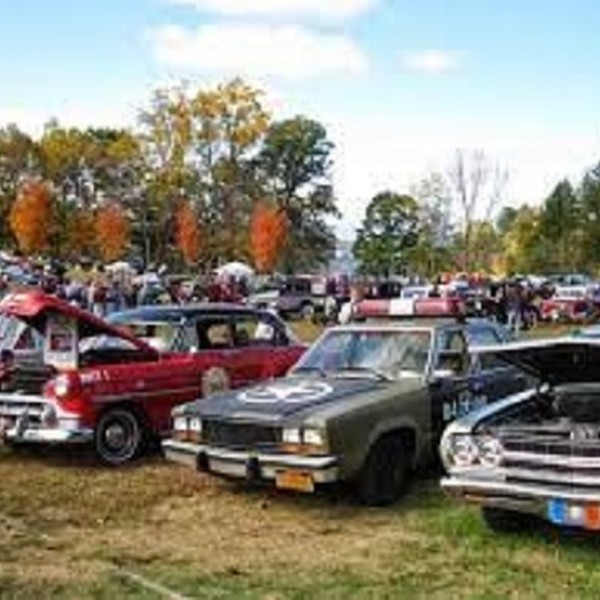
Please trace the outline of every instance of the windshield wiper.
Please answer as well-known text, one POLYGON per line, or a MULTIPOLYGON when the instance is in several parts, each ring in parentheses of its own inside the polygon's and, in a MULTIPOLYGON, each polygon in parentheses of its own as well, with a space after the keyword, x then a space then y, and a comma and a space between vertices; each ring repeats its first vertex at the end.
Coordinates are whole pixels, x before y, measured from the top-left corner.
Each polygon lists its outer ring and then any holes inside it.
POLYGON ((356 372, 363 373, 374 376, 377 379, 381 381, 392 381, 392 377, 380 369, 375 367, 359 366, 348 366, 336 370, 336 373, 341 372, 356 372))

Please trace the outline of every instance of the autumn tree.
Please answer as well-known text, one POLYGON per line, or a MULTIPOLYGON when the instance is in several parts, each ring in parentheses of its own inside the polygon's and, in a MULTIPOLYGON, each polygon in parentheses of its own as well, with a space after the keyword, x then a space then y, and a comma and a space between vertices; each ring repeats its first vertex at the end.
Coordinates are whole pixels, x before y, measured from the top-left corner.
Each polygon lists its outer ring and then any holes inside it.
POLYGON ((323 124, 302 116, 273 123, 269 128, 256 161, 268 191, 276 200, 279 207, 285 213, 290 225, 288 240, 283 252, 282 261, 283 269, 287 272, 313 269, 325 263, 335 248, 336 239, 330 224, 331 219, 339 216, 334 197, 331 182, 331 173, 333 144, 329 139, 323 124))
POLYGON ((250 242, 252 257, 257 270, 262 273, 272 272, 277 262, 280 253, 286 242, 287 229, 287 220, 284 212, 263 202, 257 202, 254 208, 251 221, 250 242))
POLYGON ((40 181, 30 180, 23 184, 11 209, 9 219, 11 228, 17 240, 20 249, 27 254, 31 254, 44 251, 47 247, 49 227, 52 213, 52 197, 47 185, 40 181))
POLYGON ((189 202, 182 201, 180 204, 176 214, 176 244, 181 253, 186 264, 191 265, 197 262, 199 256, 200 246, 200 234, 197 216, 194 211, 189 202))
POLYGON ((207 256, 211 262, 243 258, 248 248, 247 232, 254 198, 262 192, 255 175, 254 157, 259 149, 269 125, 270 116, 262 104, 262 92, 239 79, 235 79, 213 89, 199 90, 192 100, 191 106, 194 152, 198 179, 201 183, 201 199, 203 203, 203 221, 206 228, 207 256))
POLYGON ((4 246, 12 245, 13 241, 9 218, 11 206, 19 192, 19 188, 24 178, 32 177, 39 163, 38 147, 34 140, 22 131, 14 124, 0 129, 0 243, 4 246))
POLYGON ((130 228, 130 223, 128 218, 120 203, 116 201, 109 201, 100 208, 97 213, 95 222, 96 242, 99 251, 104 261, 113 261, 121 257, 124 253, 129 242, 130 228))

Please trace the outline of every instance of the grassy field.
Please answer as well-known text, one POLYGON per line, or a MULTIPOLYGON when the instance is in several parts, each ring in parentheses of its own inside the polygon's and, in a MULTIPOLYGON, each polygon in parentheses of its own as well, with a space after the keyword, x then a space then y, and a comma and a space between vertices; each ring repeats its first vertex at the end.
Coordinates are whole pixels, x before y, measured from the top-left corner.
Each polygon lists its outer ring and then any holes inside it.
MULTIPOLYGON (((355 505, 350 497, 334 493, 311 496, 299 496, 225 482, 166 464, 158 456, 118 471, 98 467, 89 456, 63 453, 21 454, 0 449, 0 598, 104 598, 108 599, 209 598, 225 599, 398 598, 599 598, 600 572, 597 568, 599 543, 595 537, 559 532, 541 525, 519 536, 494 536, 486 530, 476 509, 459 506, 438 492, 438 473, 430 473, 415 482, 407 498, 387 509, 369 509, 355 505)), ((302 336, 314 337, 319 331, 303 327, 302 336)))

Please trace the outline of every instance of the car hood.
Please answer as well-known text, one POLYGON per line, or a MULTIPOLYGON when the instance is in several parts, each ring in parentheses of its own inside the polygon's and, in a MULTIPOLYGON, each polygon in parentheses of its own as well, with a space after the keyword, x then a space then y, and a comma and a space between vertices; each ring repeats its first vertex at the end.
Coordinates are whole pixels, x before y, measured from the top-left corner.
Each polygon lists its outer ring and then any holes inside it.
POLYGON ((90 313, 55 297, 36 290, 9 294, 0 301, 0 313, 15 317, 23 321, 43 335, 45 331, 46 322, 50 314, 61 314, 68 318, 77 322, 80 339, 81 338, 103 335, 108 335, 121 338, 128 341, 138 348, 150 354, 156 354, 156 350, 141 340, 110 324, 90 313))
POLYGON ((337 379, 322 377, 306 377, 292 376, 244 389, 232 391, 186 405, 183 411, 201 415, 204 418, 277 421, 303 411, 338 401, 343 398, 366 393, 386 385, 386 383, 369 379, 337 379))
POLYGON ((553 384, 559 384, 579 382, 600 382, 600 339, 587 339, 580 337, 565 337, 561 338, 509 343, 498 346, 480 347, 473 350, 479 354, 493 355, 504 362, 511 364, 541 380, 553 384))

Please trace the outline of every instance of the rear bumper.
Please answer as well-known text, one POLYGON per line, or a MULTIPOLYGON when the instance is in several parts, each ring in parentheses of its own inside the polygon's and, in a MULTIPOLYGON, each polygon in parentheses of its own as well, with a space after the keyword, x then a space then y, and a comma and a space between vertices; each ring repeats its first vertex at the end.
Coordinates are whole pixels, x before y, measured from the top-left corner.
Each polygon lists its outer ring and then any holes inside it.
POLYGON ((309 474, 315 484, 332 483, 338 481, 340 477, 337 456, 320 456, 316 457, 281 454, 254 453, 213 447, 169 439, 162 442, 165 457, 171 461, 176 462, 200 471, 205 471, 237 479, 275 481, 279 472, 286 471, 299 471, 309 474))
POLYGON ((547 518, 548 512, 548 502, 555 500, 563 500, 570 503, 583 505, 594 504, 600 504, 600 490, 591 490, 587 491, 571 489, 558 485, 544 485, 513 483, 508 483, 504 481, 475 479, 466 477, 448 477, 441 480, 441 485, 445 492, 459 500, 484 506, 531 514, 543 518, 547 518))

